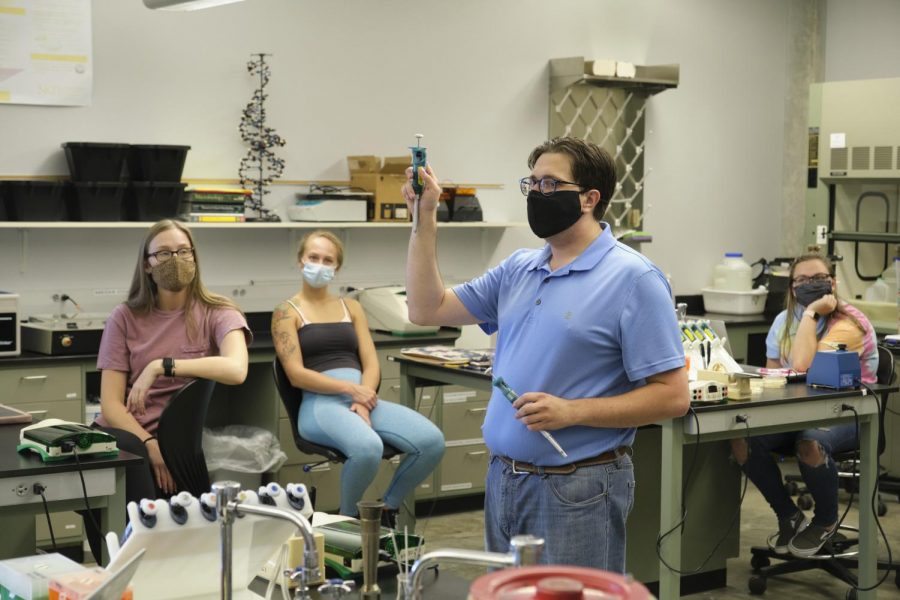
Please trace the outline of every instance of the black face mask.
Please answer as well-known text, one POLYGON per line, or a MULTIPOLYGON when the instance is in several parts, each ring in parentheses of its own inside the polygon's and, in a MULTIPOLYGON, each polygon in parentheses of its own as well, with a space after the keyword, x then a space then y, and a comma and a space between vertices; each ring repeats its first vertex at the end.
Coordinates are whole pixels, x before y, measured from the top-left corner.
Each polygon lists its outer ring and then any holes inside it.
POLYGON ((577 222, 582 215, 582 211, 579 192, 573 190, 557 191, 547 197, 538 190, 531 190, 527 197, 527 213, 529 225, 535 235, 541 238, 547 238, 566 230, 577 222))
POLYGON ((807 306, 826 295, 833 293, 831 281, 821 281, 817 282, 813 281, 801 285, 794 288, 794 293, 798 302, 803 306, 807 306))

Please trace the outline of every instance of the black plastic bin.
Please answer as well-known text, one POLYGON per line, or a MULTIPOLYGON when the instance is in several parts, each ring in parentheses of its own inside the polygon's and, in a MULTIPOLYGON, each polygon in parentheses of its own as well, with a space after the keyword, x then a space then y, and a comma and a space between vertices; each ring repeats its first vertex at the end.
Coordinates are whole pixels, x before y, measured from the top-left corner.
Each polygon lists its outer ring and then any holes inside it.
POLYGON ((78 221, 120 221, 126 219, 124 197, 127 184, 122 182, 74 182, 75 193, 70 196, 69 213, 71 219, 78 221))
POLYGON ((61 145, 65 152, 67 162, 72 180, 80 182, 115 182, 124 180, 124 168, 129 148, 129 144, 111 143, 79 142, 66 142, 61 145))
POLYGON ((171 145, 131 145, 128 151, 128 159, 127 159, 129 178, 134 181, 157 182, 180 182, 189 146, 171 145))
POLYGON ((10 221, 62 221, 67 219, 66 200, 67 182, 57 181, 7 181, 4 186, 7 214, 10 221))
POLYGON ((9 214, 6 207, 6 197, 5 182, 0 181, 0 221, 5 221, 10 220, 8 214, 9 214))
POLYGON ((129 220, 140 221, 156 221, 169 218, 176 218, 179 214, 179 210, 184 194, 186 184, 170 182, 141 182, 135 181, 130 183, 127 204, 127 212, 129 220))

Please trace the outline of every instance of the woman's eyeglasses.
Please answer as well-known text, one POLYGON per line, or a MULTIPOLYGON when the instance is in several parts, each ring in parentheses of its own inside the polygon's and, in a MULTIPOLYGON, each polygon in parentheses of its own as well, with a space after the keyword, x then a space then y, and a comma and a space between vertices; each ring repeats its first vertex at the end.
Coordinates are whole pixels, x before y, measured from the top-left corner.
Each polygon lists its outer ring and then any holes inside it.
POLYGON ((194 248, 181 248, 173 251, 169 250, 162 250, 147 254, 147 257, 155 257, 158 262, 165 262, 171 259, 175 256, 183 260, 193 260, 194 256, 194 248))
POLYGON ((830 282, 832 278, 830 274, 817 274, 810 276, 798 276, 793 278, 792 282, 795 286, 799 285, 803 285, 812 282, 830 282))

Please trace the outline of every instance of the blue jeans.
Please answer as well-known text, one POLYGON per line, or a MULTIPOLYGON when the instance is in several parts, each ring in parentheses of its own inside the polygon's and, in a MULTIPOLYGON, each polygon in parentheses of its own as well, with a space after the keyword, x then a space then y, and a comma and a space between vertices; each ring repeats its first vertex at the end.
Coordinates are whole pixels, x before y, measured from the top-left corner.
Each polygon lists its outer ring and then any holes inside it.
MULTIPOLYGON (((347 457, 341 473, 341 494, 340 513, 349 516, 358 516, 357 503, 376 476, 382 458, 384 442, 391 445, 405 455, 388 487, 383 499, 387 508, 398 509, 405 498, 431 473, 443 456, 445 446, 442 432, 429 420, 417 412, 395 403, 380 400, 370 415, 371 427, 359 416, 349 411, 352 401, 349 396, 322 394, 304 391, 298 422, 298 428, 302 436, 316 443, 336 448, 347 457)), ((351 368, 340 368, 322 372, 327 376, 356 383, 361 382, 361 371, 351 368)))
POLYGON ((809 429, 803 431, 755 436, 750 439, 750 454, 743 468, 748 477, 756 486, 775 512, 779 520, 790 518, 799 510, 784 487, 781 472, 771 452, 795 454, 797 442, 804 440, 816 441, 824 451, 826 460, 823 465, 816 467, 809 466, 798 459, 800 474, 815 502, 813 523, 822 526, 830 526, 838 520, 838 470, 831 454, 852 450, 858 446, 854 423, 823 428, 809 429))
POLYGON ((596 568, 621 573, 625 571, 625 522, 633 505, 635 481, 631 457, 624 453, 614 462, 580 468, 570 475, 516 474, 510 465, 492 455, 487 475, 485 499, 485 543, 487 551, 508 552, 510 539, 515 535, 530 534, 544 538, 545 544, 541 564, 561 564, 596 568))

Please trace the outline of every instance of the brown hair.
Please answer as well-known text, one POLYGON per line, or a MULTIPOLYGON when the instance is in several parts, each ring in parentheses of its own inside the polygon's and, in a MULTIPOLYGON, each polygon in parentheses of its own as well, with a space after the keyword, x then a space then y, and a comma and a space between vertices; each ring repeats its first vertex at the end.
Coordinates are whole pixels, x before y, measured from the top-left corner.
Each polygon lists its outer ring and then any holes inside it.
POLYGON ((157 286, 150 273, 146 272, 149 247, 153 239, 165 230, 178 229, 186 235, 191 246, 194 250, 194 260, 196 268, 195 277, 188 287, 188 296, 184 311, 190 339, 194 337, 198 330, 198 324, 193 321, 192 309, 194 302, 198 302, 208 308, 230 308, 241 311, 229 298, 210 292, 201 281, 200 257, 190 230, 181 223, 169 219, 156 222, 147 232, 139 247, 139 252, 131 284, 125 304, 133 311, 140 314, 147 314, 156 306, 157 286))
MULTIPOLYGON (((779 347, 782 358, 790 357, 792 339, 791 332, 795 317, 797 302, 793 289, 794 274, 797 266, 802 263, 814 260, 820 261, 833 279, 835 274, 833 264, 827 257, 819 252, 815 247, 811 247, 806 253, 796 258, 791 264, 788 276, 789 291, 786 295, 786 317, 779 341, 779 347)), ((865 329, 854 316, 844 309, 844 303, 838 298, 835 287, 836 309, 827 317, 829 323, 839 314, 850 320, 859 330, 865 334, 865 329)))
POLYGON ((571 160, 573 181, 587 190, 594 189, 600 191, 600 201, 594 206, 593 215, 597 222, 601 220, 608 207, 615 189, 616 181, 616 169, 614 160, 606 150, 591 142, 576 138, 566 137, 558 137, 547 141, 535 148, 531 153, 528 159, 528 165, 529 169, 533 168, 539 157, 545 153, 559 153, 568 156, 571 160))
POLYGON ((337 251, 337 266, 338 270, 342 266, 344 257, 344 248, 342 243, 336 235, 330 231, 326 230, 315 230, 303 236, 298 245, 297 258, 298 262, 302 259, 309 241, 316 237, 322 237, 333 243, 337 251))

